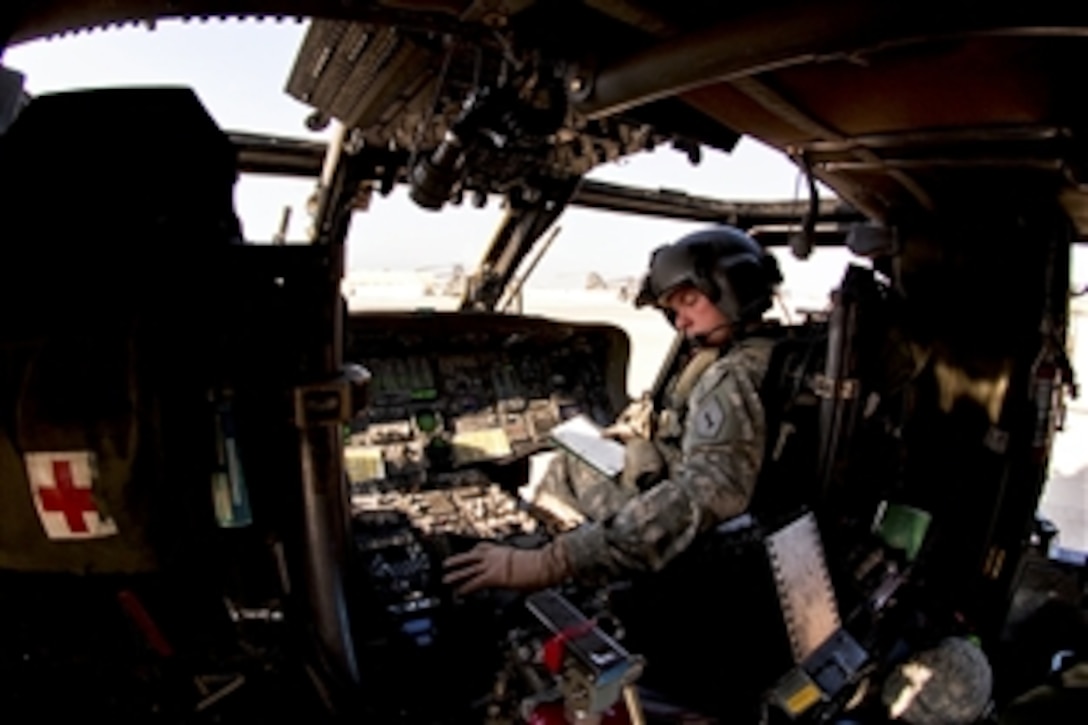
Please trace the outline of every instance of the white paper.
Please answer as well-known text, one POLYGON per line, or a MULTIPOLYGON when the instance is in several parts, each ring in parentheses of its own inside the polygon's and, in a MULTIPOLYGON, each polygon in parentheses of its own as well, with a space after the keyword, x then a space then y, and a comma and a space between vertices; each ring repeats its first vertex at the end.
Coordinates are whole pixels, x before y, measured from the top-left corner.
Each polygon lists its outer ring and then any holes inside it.
POLYGON ((616 476, 624 469, 625 450, 623 445, 617 441, 603 436, 601 428, 585 415, 577 415, 551 429, 550 436, 554 441, 610 478, 616 476))

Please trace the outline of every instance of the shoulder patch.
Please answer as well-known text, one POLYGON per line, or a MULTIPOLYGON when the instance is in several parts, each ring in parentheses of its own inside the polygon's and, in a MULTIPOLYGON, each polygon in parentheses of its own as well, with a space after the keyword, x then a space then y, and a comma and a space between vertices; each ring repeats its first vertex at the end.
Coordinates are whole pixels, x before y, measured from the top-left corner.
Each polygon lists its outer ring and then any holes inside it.
POLYGON ((717 435, 723 425, 725 414, 720 402, 716 396, 710 397, 693 412, 695 432, 702 438, 711 438, 717 435))

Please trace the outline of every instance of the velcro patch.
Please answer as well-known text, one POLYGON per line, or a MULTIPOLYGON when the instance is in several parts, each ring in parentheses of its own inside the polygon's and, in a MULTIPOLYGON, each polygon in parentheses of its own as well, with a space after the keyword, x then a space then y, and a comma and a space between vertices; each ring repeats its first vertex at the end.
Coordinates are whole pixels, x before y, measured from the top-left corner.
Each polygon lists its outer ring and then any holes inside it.
POLYGON ((101 538, 116 535, 118 531, 115 522, 101 511, 92 491, 97 472, 93 453, 88 451, 26 453, 24 458, 31 495, 46 535, 52 540, 76 540, 101 538))

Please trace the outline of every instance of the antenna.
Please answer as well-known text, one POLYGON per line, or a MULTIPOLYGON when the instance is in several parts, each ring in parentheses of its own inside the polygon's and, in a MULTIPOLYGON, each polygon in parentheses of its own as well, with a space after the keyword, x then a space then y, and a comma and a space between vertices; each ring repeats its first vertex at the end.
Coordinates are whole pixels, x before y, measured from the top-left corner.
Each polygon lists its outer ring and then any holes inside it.
POLYGON ((284 207, 282 215, 279 229, 272 239, 272 245, 283 246, 286 242, 286 237, 292 213, 292 207, 288 205, 284 207))

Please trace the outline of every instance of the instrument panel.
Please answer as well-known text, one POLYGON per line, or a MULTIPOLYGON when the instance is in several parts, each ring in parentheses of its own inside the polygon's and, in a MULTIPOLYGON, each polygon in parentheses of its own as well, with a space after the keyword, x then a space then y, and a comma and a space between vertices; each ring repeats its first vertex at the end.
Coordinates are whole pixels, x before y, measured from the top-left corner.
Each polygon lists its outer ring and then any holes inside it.
POLYGON ((569 324, 541 318, 489 313, 376 313, 348 316, 344 358, 369 370, 368 403, 351 423, 345 447, 345 468, 351 487, 351 510, 357 548, 370 569, 383 574, 372 581, 375 589, 385 591, 387 604, 395 610, 407 600, 438 602, 442 591, 430 575, 412 581, 392 579, 382 561, 410 561, 415 572, 433 571, 441 554, 483 540, 548 537, 548 518, 519 497, 518 490, 545 466, 534 455, 552 449, 547 435, 556 424, 582 413, 606 426, 627 403, 626 384, 629 342, 625 331, 607 324, 569 324))
POLYGON ((345 455, 346 468, 355 494, 413 492, 428 488, 451 488, 487 484, 487 474, 480 469, 513 461, 548 447, 548 433, 556 424, 581 413, 607 425, 626 402, 625 379, 629 345, 625 332, 609 325, 565 324, 539 318, 475 313, 379 313, 350 316, 346 358, 367 368, 371 375, 368 407, 352 423, 345 455))

